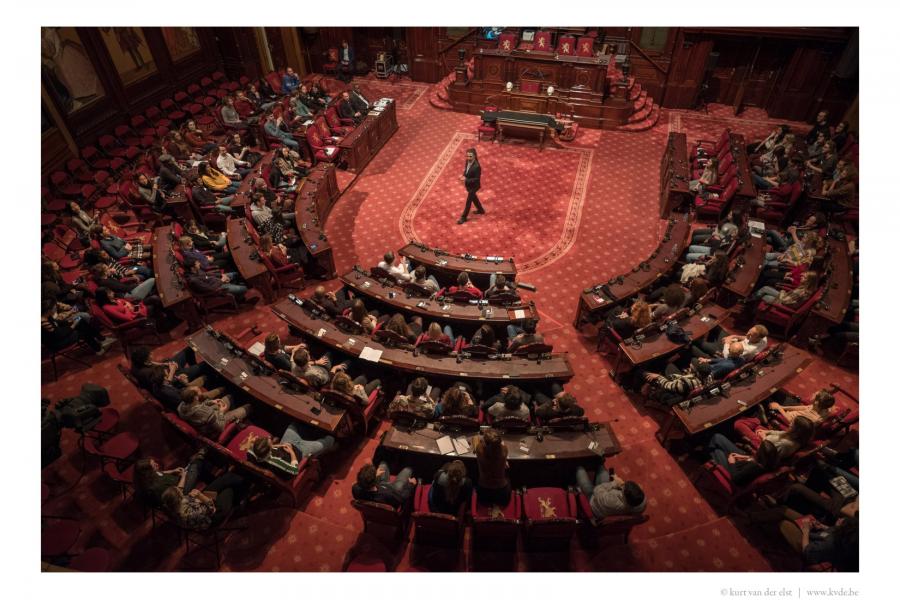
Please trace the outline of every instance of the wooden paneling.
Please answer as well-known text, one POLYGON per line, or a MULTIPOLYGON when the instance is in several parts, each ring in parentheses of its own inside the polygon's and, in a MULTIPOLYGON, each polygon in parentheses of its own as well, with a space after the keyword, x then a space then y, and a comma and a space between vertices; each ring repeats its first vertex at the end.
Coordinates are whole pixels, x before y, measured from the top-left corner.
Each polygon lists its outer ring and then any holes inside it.
POLYGON ((713 40, 687 39, 682 32, 679 32, 675 47, 664 97, 663 105, 670 108, 689 108, 693 107, 703 80, 709 55, 713 47, 713 40))
POLYGON ((817 90, 827 84, 830 76, 830 68, 835 56, 818 46, 801 46, 796 48, 769 107, 770 116, 794 120, 807 120, 818 110, 817 90))

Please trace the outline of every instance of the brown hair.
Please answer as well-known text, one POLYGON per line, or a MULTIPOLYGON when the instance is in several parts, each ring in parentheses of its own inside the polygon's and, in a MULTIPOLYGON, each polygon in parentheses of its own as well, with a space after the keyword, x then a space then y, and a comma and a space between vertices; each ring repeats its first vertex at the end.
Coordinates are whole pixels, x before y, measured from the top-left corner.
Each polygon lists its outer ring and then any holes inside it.
POLYGON ((255 439, 252 447, 254 456, 260 460, 266 459, 270 453, 272 447, 270 439, 268 437, 260 436, 255 439))
POLYGON ((301 368, 306 367, 309 362, 310 358, 309 352, 305 349, 300 348, 296 350, 293 355, 293 360, 296 365, 301 368))
POLYGON ((281 349, 281 342, 278 334, 274 333, 270 333, 265 339, 265 349, 264 349, 266 353, 273 353, 281 349))
POLYGON ((266 233, 259 237, 259 249, 263 252, 269 253, 273 248, 273 240, 271 234, 266 233))
POLYGON ((334 390, 349 396, 353 396, 353 384, 350 378, 346 373, 339 371, 334 376, 331 383, 331 386, 334 390))
POLYGON ((427 338, 433 340, 437 340, 444 334, 440 326, 437 322, 432 322, 429 327, 427 333, 427 338))
POLYGON ((443 395, 441 402, 443 405, 443 416, 449 416, 460 415, 464 413, 465 399, 465 392, 457 385, 452 385, 443 395))
POLYGON ((357 484, 364 489, 368 490, 370 488, 375 485, 377 472, 375 466, 372 464, 366 464, 361 467, 357 474, 357 484))
POLYGON ((483 444, 485 457, 496 458, 502 456, 502 450, 504 446, 501 436, 495 429, 487 429, 482 435, 483 444))
POLYGON ((362 323, 363 319, 369 314, 362 300, 358 299, 354 300, 351 306, 351 318, 358 323, 362 323))
POLYGON ((414 335, 403 316, 399 313, 395 313, 384 327, 384 329, 402 336, 408 338, 414 335))
POLYGON ((453 502, 457 497, 462 486, 463 481, 467 474, 466 468, 463 462, 459 460, 454 460, 445 466, 444 469, 447 475, 446 498, 449 502, 453 502))

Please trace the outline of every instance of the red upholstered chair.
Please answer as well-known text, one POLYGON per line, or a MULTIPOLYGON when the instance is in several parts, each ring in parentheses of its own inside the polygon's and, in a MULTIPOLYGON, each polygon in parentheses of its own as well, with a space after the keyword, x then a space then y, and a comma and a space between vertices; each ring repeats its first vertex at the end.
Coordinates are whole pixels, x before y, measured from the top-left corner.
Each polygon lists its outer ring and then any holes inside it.
POLYGON ((336 75, 339 61, 339 53, 337 47, 332 47, 327 50, 326 59, 322 66, 323 73, 326 74, 336 75))
POLYGON ((343 136, 354 130, 352 119, 341 119, 339 116, 335 107, 332 105, 326 108, 324 116, 326 122, 330 130, 341 136, 343 136))
POLYGON ((523 494, 523 503, 525 519, 525 541, 530 547, 545 549, 549 547, 564 549, 568 547, 569 543, 577 528, 577 509, 575 495, 571 490, 553 487, 527 488, 523 494))
POLYGON ((621 544, 627 544, 630 533, 633 527, 649 520, 649 516, 645 513, 633 515, 617 515, 598 520, 594 515, 590 505, 590 499, 582 493, 575 492, 576 496, 579 520, 589 528, 594 537, 621 536, 621 544))
POLYGON ((194 98, 194 99, 199 100, 204 94, 203 88, 199 85, 195 83, 191 83, 186 89, 187 94, 194 98))
POLYGON ((301 290, 305 288, 305 274, 302 268, 294 262, 283 266, 277 266, 273 263, 268 255, 260 252, 259 255, 271 275, 278 294, 283 288, 301 290))
POLYGON ((782 330, 784 339, 790 337, 790 333, 803 322, 814 305, 821 300, 824 291, 821 287, 801 305, 795 309, 778 304, 768 304, 762 301, 758 304, 756 315, 756 322, 770 325, 782 330))
POLYGON ((49 181, 50 187, 56 195, 72 199, 81 197, 82 184, 74 180, 70 174, 64 171, 55 171, 50 176, 49 181))
POLYGON ((390 505, 374 502, 351 499, 351 506, 359 512, 364 524, 364 533, 368 533, 386 542, 400 542, 406 535, 409 524, 409 511, 407 507, 395 508, 390 505), (384 536, 392 531, 392 536, 384 536))
POLYGON ((143 148, 147 148, 152 146, 152 137, 149 144, 144 145, 146 137, 139 134, 128 125, 122 124, 114 128, 113 134, 126 145, 131 146, 137 146, 143 148))
POLYGON ((151 106, 144 113, 146 118, 156 127, 172 127, 172 123, 171 119, 167 118, 158 107, 151 106))
POLYGON ((494 124, 490 124, 482 121, 477 128, 477 132, 478 140, 481 141, 483 135, 488 137, 491 142, 495 139, 497 132, 497 128, 494 124))
POLYGON ((133 131, 135 131, 140 137, 155 136, 155 128, 152 123, 150 123, 144 115, 135 115, 130 120, 130 125, 133 131))
POLYGON ((320 115, 314 119, 313 127, 319 132, 323 140, 327 143, 337 143, 339 140, 331 130, 328 125, 324 117, 320 115))
POLYGON ((134 463, 121 468, 115 462, 108 462, 103 467, 103 472, 106 477, 118 485, 122 494, 123 500, 127 499, 129 489, 134 487, 134 463))
POLYGON ((576 54, 576 37, 569 35, 559 37, 557 51, 561 55, 571 56, 576 54))
POLYGON ((510 52, 516 48, 517 44, 517 36, 513 33, 503 33, 499 36, 498 43, 498 50, 505 52, 510 52))
POLYGON ((590 36, 583 36, 578 38, 576 52, 576 56, 587 57, 592 57, 594 54, 594 44, 595 38, 590 36))
POLYGON ((511 353, 515 356, 524 356, 528 358, 537 358, 543 355, 552 353, 553 348, 552 345, 541 343, 524 344, 511 353))
POLYGON ((165 99, 160 102, 160 109, 165 115, 167 119, 174 123, 180 123, 187 118, 187 114, 177 106, 175 102, 171 99, 165 99))
POLYGON ((426 339, 426 336, 423 332, 417 339, 415 343, 416 352, 423 352, 426 354, 449 355, 453 350, 453 348, 450 344, 434 340, 426 339))
POLYGON ((42 362, 50 359, 53 371, 53 382, 58 379, 57 357, 64 357, 79 363, 89 369, 91 365, 83 360, 74 356, 74 353, 88 350, 87 345, 82 341, 78 341, 66 347, 52 350, 42 345, 42 362))
POLYGON ((313 155, 316 161, 335 162, 340 154, 339 148, 335 146, 326 144, 320 133, 315 127, 307 129, 306 138, 313 152, 313 155))
POLYGON ((803 192, 802 182, 799 180, 789 185, 784 184, 762 193, 767 197, 761 215, 765 222, 782 224, 786 223, 791 216, 803 192), (783 195, 786 190, 787 196, 783 195))
POLYGON ((94 146, 86 146, 80 150, 82 160, 83 159, 92 169, 110 169, 110 159, 106 157, 94 146))
POLYGON ((511 552, 515 552, 516 544, 519 533, 520 524, 523 514, 521 493, 513 490, 509 503, 505 506, 478 503, 477 492, 473 492, 470 508, 472 520, 472 549, 490 550, 507 549, 511 552))
POLYGON ((732 199, 738 188, 738 182, 736 178, 731 180, 729 184, 721 194, 711 194, 705 198, 702 196, 696 196, 694 202, 698 216, 704 217, 713 217, 716 221, 720 221, 723 214, 727 211, 732 199))
POLYGON ((135 435, 129 432, 122 432, 102 443, 92 437, 85 436, 81 438, 82 449, 85 454, 97 457, 103 466, 112 461, 121 466, 128 462, 131 457, 136 453, 139 447, 139 440, 135 435))
POLYGON ((552 38, 550 31, 539 31, 535 34, 532 49, 533 51, 544 52, 553 52, 552 38))
POLYGON ((462 540, 465 523, 464 518, 467 506, 463 504, 457 515, 451 515, 431 512, 428 500, 431 484, 419 484, 415 492, 412 519, 414 524, 415 534, 414 542, 418 544, 455 548, 459 546, 462 540))
POLYGON ((282 74, 276 71, 272 71, 265 76, 266 81, 267 81, 274 92, 279 95, 283 95, 284 93, 282 89, 282 74))
POLYGON ((226 82, 226 77, 224 73, 220 71, 216 71, 211 74, 212 81, 216 84, 219 85, 226 82))
POLYGON ((725 128, 717 140, 697 140, 691 154, 692 161, 701 154, 708 156, 717 156, 728 144, 730 137, 730 129, 725 128))
POLYGON ((736 504, 750 498, 758 497, 770 493, 776 493, 784 488, 793 470, 791 466, 783 466, 772 472, 764 473, 743 487, 736 486, 732 481, 729 473, 724 467, 712 461, 707 461, 692 479, 695 483, 701 478, 706 476, 711 488, 725 500, 725 511, 730 513, 736 504))
POLYGON ((162 341, 156 329, 156 324, 151 318, 141 318, 126 322, 118 322, 114 321, 93 301, 87 300, 88 308, 91 316, 99 322, 103 327, 111 332, 119 342, 124 352, 128 354, 128 343, 151 334, 154 336, 157 344, 161 344, 162 341))
POLYGON ((368 404, 362 406, 356 398, 344 394, 330 388, 321 389, 322 397, 346 410, 351 422, 354 431, 364 436, 368 433, 370 426, 383 402, 383 394, 380 386, 371 392, 368 397, 368 404))
POLYGON ((87 183, 93 180, 93 171, 87 163, 83 159, 77 158, 73 158, 66 161, 66 171, 70 174, 74 181, 82 183, 87 183))

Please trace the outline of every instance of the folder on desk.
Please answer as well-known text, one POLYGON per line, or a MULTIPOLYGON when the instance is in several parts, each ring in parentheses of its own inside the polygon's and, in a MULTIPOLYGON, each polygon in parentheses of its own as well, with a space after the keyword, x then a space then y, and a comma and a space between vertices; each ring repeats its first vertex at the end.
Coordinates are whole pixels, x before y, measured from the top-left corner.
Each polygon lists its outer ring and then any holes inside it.
POLYGON ((364 360, 367 360, 373 362, 379 362, 381 356, 383 351, 379 349, 375 349, 367 346, 361 350, 359 357, 364 360))
POLYGON ((436 442, 439 451, 442 455, 446 455, 455 452, 453 441, 450 437, 446 435, 436 440, 436 442))
POLYGON ((257 342, 248 348, 248 351, 253 355, 259 357, 263 353, 264 349, 264 344, 261 342, 257 342))
POLYGON ((460 455, 470 452, 470 446, 466 437, 459 437, 452 440, 454 448, 457 454, 460 455))
POLYGON ((526 313, 524 309, 518 309, 514 310, 514 318, 517 319, 523 319, 526 317, 526 313))

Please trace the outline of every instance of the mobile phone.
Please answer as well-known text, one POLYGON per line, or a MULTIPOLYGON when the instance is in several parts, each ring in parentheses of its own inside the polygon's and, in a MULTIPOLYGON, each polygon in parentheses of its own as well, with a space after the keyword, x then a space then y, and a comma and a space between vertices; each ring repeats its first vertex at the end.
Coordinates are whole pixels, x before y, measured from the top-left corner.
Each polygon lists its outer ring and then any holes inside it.
POLYGON ((317 415, 321 413, 321 408, 315 406, 310 409, 312 413, 317 415))

